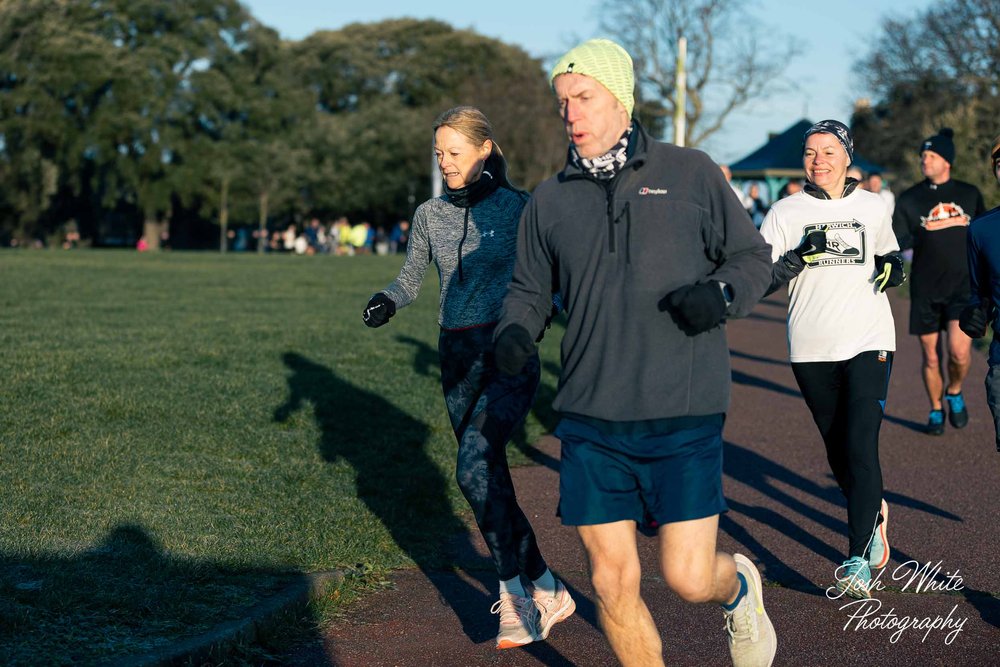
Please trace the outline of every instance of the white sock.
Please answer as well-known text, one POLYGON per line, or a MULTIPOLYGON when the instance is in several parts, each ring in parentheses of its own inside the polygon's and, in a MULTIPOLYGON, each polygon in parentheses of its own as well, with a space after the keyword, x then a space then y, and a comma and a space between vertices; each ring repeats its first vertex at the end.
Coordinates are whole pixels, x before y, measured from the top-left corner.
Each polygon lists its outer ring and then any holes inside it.
POLYGON ((527 597, 520 579, 519 575, 507 580, 500 580, 499 584, 500 594, 507 593, 522 597, 527 597))
POLYGON ((538 591, 544 591, 549 597, 555 597, 556 589, 556 581, 550 570, 546 568, 543 574, 537 579, 532 581, 537 592, 538 591))

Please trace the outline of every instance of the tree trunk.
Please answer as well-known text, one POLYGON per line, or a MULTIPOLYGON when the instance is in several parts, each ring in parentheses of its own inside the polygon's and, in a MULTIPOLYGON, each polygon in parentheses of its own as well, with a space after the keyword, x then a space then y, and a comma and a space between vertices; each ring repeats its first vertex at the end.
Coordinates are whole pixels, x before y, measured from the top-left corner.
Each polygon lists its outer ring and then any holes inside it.
POLYGON ((268 213, 268 202, 269 198, 268 191, 265 190, 260 193, 259 204, 260 202, 260 208, 259 227, 261 235, 258 246, 258 252, 263 254, 265 241, 263 235, 266 230, 266 226, 268 213))
POLYGON ((158 220, 148 217, 144 220, 143 227, 143 234, 142 239, 145 243, 144 250, 153 251, 158 251, 160 248, 161 233, 165 225, 158 220))
POLYGON ((228 226, 228 200, 229 178, 227 176, 222 179, 220 195, 220 209, 219 213, 220 235, 220 253, 226 253, 228 244, 227 242, 228 226))

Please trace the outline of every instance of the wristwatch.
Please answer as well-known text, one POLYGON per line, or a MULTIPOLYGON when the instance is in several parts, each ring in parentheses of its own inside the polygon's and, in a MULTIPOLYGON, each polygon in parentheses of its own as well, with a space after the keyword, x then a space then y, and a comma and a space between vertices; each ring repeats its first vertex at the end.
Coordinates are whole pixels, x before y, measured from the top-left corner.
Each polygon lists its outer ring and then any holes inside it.
POLYGON ((725 304, 726 308, 728 309, 732 303, 733 299, 733 292, 731 286, 727 283, 721 281, 717 281, 721 289, 725 304))

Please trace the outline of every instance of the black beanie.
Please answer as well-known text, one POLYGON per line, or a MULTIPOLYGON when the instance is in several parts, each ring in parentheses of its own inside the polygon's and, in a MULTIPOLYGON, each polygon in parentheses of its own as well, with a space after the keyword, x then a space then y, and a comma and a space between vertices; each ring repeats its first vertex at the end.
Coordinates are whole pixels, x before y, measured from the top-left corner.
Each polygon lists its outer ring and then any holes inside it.
POLYGON ((954 163, 955 149, 953 139, 954 131, 950 128, 944 127, 939 130, 937 135, 928 138, 923 142, 919 151, 921 153, 928 150, 938 154, 950 164, 954 163))

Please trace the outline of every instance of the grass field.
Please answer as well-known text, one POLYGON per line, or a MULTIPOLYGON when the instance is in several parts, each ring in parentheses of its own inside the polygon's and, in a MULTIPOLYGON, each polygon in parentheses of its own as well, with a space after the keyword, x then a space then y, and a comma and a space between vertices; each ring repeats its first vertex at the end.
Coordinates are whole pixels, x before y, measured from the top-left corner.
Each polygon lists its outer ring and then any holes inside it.
MULTIPOLYGON (((308 257, 166 253, 150 255, 121 251, 6 251, 0 252, 0 639, 0 664, 88 664, 152 649, 234 617, 305 572, 350 567, 377 576, 395 567, 439 565, 436 546, 444 535, 462 528, 467 508, 453 480, 455 447, 440 394, 437 361, 437 277, 431 268, 420 299, 379 330, 368 330, 359 315, 370 294, 394 278, 401 257, 308 257)), ((530 443, 552 424, 546 405, 555 385, 556 343, 543 345, 545 373, 538 408, 510 450, 512 462, 525 462, 530 443)))

